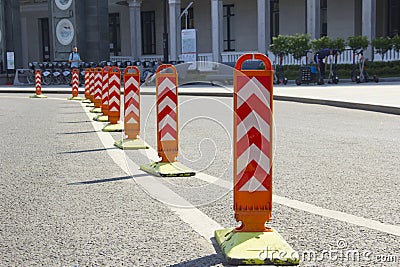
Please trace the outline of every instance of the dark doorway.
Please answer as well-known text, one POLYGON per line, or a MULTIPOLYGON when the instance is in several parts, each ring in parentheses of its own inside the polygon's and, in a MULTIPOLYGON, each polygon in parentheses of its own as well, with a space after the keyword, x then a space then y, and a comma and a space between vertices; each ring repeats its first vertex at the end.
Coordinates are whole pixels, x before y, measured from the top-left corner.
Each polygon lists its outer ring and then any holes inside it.
POLYGON ((109 26, 110 42, 109 47, 110 45, 110 56, 117 56, 121 55, 121 45, 120 24, 120 18, 119 13, 111 13, 109 16, 109 26))
POLYGON ((42 61, 50 61, 50 37, 49 30, 50 32, 49 19, 47 18, 40 18, 39 21, 39 26, 41 33, 41 44, 42 48, 41 49, 41 53, 42 61))
POLYGON ((143 55, 156 54, 156 42, 155 21, 155 11, 147 11, 141 13, 141 18, 142 40, 142 51, 143 55))

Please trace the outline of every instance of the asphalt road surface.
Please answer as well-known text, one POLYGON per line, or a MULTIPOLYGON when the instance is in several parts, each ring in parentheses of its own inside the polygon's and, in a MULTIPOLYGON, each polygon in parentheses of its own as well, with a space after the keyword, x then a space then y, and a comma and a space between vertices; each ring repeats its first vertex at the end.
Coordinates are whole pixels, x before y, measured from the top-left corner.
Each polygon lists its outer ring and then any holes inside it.
MULTIPOLYGON (((138 170, 138 166, 152 162, 156 158, 154 149, 124 152, 113 147, 112 142, 121 138, 121 133, 102 133, 104 124, 92 121, 93 114, 81 103, 65 100, 69 95, 50 95, 48 99, 29 99, 27 94, 0 94, 0 157, 0 266, 229 266, 211 236, 214 229, 237 226, 232 211, 232 98, 198 97, 180 96, 179 101, 180 152, 179 161, 198 172, 193 178, 151 178, 138 170)), ((324 106, 274 101, 274 201, 273 220, 268 224, 276 229, 301 256, 301 266, 400 266, 399 197, 400 116, 324 106)), ((141 96, 142 111, 141 137, 156 149, 155 96, 141 96)))

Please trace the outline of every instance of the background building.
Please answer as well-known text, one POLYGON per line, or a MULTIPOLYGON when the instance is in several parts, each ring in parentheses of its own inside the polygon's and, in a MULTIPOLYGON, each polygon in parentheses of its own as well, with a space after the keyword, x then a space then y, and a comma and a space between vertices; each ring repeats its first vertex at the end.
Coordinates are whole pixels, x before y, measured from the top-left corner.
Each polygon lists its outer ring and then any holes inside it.
MULTIPOLYGON (((170 61, 179 59, 181 52, 181 41, 180 32, 184 27, 197 29, 197 48, 200 60, 220 61, 232 61, 245 51, 258 51, 266 54, 272 37, 279 34, 288 35, 299 33, 310 33, 313 38, 327 35, 333 38, 339 37, 346 38, 353 35, 364 35, 371 39, 378 36, 394 36, 400 32, 400 0, 224 0, 167 0, 169 47, 170 61), (193 1, 186 15, 181 16, 181 12, 193 1)), ((6 51, 14 51, 16 68, 27 67, 29 61, 43 61, 64 60, 73 46, 77 45, 82 58, 86 61, 108 60, 110 56, 129 57, 137 59, 152 59, 161 58, 163 54, 163 0, 79 0, 0 0, 0 50, 1 70, 5 70, 6 51), (74 29, 72 38, 70 24, 61 24, 67 30, 57 37, 57 24, 64 18, 70 19, 74 29), (64 12, 61 7, 68 7, 64 12)))

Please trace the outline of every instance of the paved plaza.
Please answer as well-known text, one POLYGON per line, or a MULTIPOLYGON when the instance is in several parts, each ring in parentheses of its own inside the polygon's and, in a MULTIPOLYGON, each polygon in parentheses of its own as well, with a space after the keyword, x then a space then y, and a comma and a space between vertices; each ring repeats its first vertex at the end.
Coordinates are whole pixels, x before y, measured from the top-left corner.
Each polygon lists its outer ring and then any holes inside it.
MULTIPOLYGON (((195 177, 162 178, 152 176, 139 170, 139 166, 157 160, 157 150, 154 87, 143 87, 141 101, 141 137, 152 147, 148 150, 122 151, 112 144, 123 137, 123 133, 107 133, 102 131, 105 123, 93 121, 94 114, 82 103, 68 100, 70 87, 42 87, 47 99, 29 99, 35 89, 26 87, 0 87, 1 162, 0 173, 0 266, 229 266, 214 239, 214 230, 237 226, 232 209, 232 171, 233 101, 231 89, 212 86, 191 86, 179 88, 179 161, 196 171, 195 177)), ((273 191, 274 195, 273 220, 268 223, 280 232, 288 243, 300 254, 302 266, 398 266, 400 262, 400 222, 398 201, 400 160, 400 83, 394 82, 374 84, 347 84, 316 86, 276 86, 274 106, 274 160, 273 191)))

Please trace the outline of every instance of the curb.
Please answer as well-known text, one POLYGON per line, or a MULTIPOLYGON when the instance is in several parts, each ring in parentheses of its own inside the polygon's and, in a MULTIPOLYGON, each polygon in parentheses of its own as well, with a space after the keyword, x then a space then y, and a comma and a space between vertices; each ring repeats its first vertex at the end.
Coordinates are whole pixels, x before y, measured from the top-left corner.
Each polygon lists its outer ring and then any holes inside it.
POLYGON ((367 104, 350 102, 339 101, 322 99, 304 98, 298 97, 284 96, 274 95, 274 100, 280 101, 284 101, 301 103, 310 104, 314 104, 330 106, 343 108, 360 110, 376 112, 396 115, 400 115, 400 108, 380 105, 367 104))
MULTIPOLYGON (((400 115, 400 107, 395 107, 380 105, 369 104, 350 102, 321 99, 307 98, 287 96, 278 95, 274 95, 274 100, 281 101, 294 102, 308 104, 312 104, 323 105, 342 108, 361 110, 396 115, 400 115)), ((179 95, 183 96, 222 97, 233 97, 233 93, 227 92, 179 92, 179 95)), ((28 90, 14 89, 4 90, 0 89, 0 93, 35 93, 35 90, 28 90)), ((70 90, 66 91, 65 89, 61 90, 46 90, 42 88, 42 94, 66 94, 71 93, 70 90)), ((141 92, 141 95, 155 95, 155 92, 141 92)), ((83 90, 78 92, 83 94, 83 90)), ((123 95, 123 92, 120 93, 123 95)))

